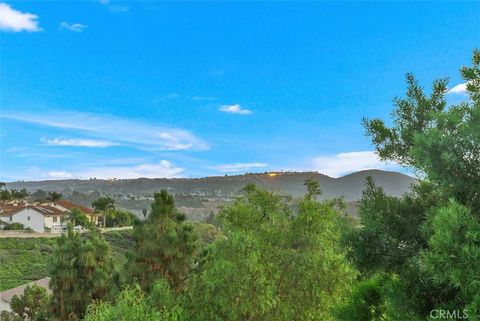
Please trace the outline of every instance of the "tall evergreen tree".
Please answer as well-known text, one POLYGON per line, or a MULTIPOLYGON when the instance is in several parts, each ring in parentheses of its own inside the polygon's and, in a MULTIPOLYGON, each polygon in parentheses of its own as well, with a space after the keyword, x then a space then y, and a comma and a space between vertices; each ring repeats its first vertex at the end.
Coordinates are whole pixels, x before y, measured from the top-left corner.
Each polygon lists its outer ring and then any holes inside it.
POLYGON ((82 319, 88 304, 96 300, 101 300, 107 297, 111 284, 109 284, 113 270, 113 266, 109 244, 103 238, 100 234, 92 233, 86 238, 82 238, 78 233, 73 232, 72 226, 69 225, 68 235, 63 235, 58 239, 54 254, 50 275, 51 277, 50 286, 53 290, 51 309, 54 316, 61 321, 82 319))
POLYGON ((151 206, 148 218, 135 227, 134 236, 136 244, 134 250, 129 253, 127 261, 122 277, 127 282, 138 282, 145 291, 150 291, 156 279, 163 278, 168 281, 171 287, 176 291, 182 289, 185 281, 194 263, 194 254, 196 247, 196 237, 191 226, 185 224, 185 216, 176 210, 173 196, 164 190, 154 195, 154 201, 151 206))
MULTIPOLYGON (((480 276, 478 266, 480 255, 480 194, 478 186, 480 179, 480 51, 475 50, 473 54, 473 66, 461 69, 470 99, 447 108, 446 94, 447 90, 447 79, 442 79, 434 82, 431 95, 427 95, 412 75, 407 75, 408 88, 406 98, 395 98, 395 109, 393 113, 393 127, 387 127, 381 119, 364 120, 364 125, 382 159, 396 161, 421 173, 424 180, 414 192, 400 199, 387 197, 381 191, 370 188, 362 201, 360 213, 361 224, 351 245, 354 257, 367 277, 373 272, 389 273, 383 280, 399 279, 402 287, 392 286, 392 282, 378 282, 379 289, 372 291, 357 291, 345 312, 365 299, 368 292, 384 296, 378 302, 377 308, 385 307, 381 316, 384 320, 409 320, 424 319, 435 309, 466 312, 469 320, 478 320, 480 315, 480 300, 478 283, 480 276), (409 309, 391 309, 392 305, 399 307, 407 305, 395 299, 400 297, 411 304, 409 309), (406 316, 405 311, 415 312, 416 316, 406 316)), ((348 317, 341 320, 352 320, 348 317)))

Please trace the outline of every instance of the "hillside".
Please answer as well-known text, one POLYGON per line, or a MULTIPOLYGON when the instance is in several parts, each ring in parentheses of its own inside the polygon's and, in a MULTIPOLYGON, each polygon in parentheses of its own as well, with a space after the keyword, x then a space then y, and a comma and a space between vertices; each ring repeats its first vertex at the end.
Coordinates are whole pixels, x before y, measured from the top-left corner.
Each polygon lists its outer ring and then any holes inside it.
POLYGON ((414 178, 400 173, 377 170, 368 170, 355 173, 338 178, 334 178, 315 172, 290 172, 254 173, 232 176, 221 176, 198 178, 149 179, 145 178, 134 179, 106 180, 93 179, 87 180, 56 180, 8 183, 6 187, 20 189, 25 188, 32 193, 38 190, 61 192, 67 198, 79 204, 90 205, 92 201, 100 195, 105 194, 114 198, 118 206, 140 215, 143 208, 148 208, 153 193, 162 189, 166 189, 176 197, 178 207, 194 220, 204 220, 212 212, 216 212, 219 206, 227 204, 240 194, 242 188, 247 184, 252 183, 264 188, 297 197, 305 193, 304 181, 308 179, 314 179, 319 182, 323 193, 321 199, 327 199, 343 196, 347 202, 354 202, 360 199, 366 177, 371 175, 378 184, 384 188, 387 194, 398 196, 408 191, 410 185, 415 182, 414 178))
MULTIPOLYGON (((2 238, 0 242, 0 291, 18 286, 48 276, 49 270, 49 265, 53 254, 53 250, 57 240, 56 238, 2 238)), ((125 231, 116 231, 103 234, 106 240, 110 245, 115 269, 119 270, 126 260, 126 252, 134 247, 133 230, 125 231)), ((200 248, 218 238, 221 233, 219 229, 212 225, 203 223, 190 223, 193 228, 199 237, 198 242, 200 248)))
MULTIPOLYGON (((49 264, 52 257, 54 246, 56 243, 56 238, 2 238, 0 244, 0 291, 18 286, 22 284, 48 276, 49 264)), ((134 243, 132 235, 132 231, 120 231, 116 232, 105 233, 105 238, 112 248, 112 254, 115 266, 120 266, 124 263, 126 251, 132 247, 134 243)))

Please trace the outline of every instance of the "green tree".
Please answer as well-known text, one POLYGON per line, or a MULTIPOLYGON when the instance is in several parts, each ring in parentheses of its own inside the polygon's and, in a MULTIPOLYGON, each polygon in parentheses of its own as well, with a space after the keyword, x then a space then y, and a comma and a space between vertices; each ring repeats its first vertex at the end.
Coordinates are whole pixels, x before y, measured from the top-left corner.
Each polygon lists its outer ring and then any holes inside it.
POLYGON ((46 200, 52 203, 56 203, 57 202, 64 197, 63 196, 61 193, 58 193, 54 191, 53 192, 49 192, 47 198, 46 196, 46 200))
POLYGON ((307 189, 307 192, 306 197, 310 199, 320 195, 322 194, 320 187, 319 182, 313 179, 307 179, 304 183, 307 189))
POLYGON ((5 189, 1 189, 0 192, 0 200, 4 201, 11 200, 12 198, 12 196, 9 190, 5 189))
POLYGON ((339 216, 330 202, 318 202, 306 196, 300 203, 298 213, 292 213, 287 202, 280 196, 250 185, 245 188, 245 196, 237 200, 234 205, 222 209, 217 217, 226 235, 213 243, 200 263, 199 270, 192 278, 185 300, 189 320, 333 320, 331 310, 345 295, 356 273, 349 265, 340 246, 339 216))
POLYGON ((420 321, 425 319, 419 316, 413 301, 407 297, 403 282, 394 274, 392 275, 379 273, 357 283, 353 288, 349 299, 338 306, 335 313, 337 320, 348 321, 406 321, 420 321))
POLYGON ((480 51, 475 50, 473 54, 473 66, 462 68, 461 72, 467 84, 467 90, 470 96, 470 100, 457 105, 447 107, 445 96, 447 89, 447 79, 434 81, 432 94, 428 97, 424 94, 423 90, 412 75, 407 75, 408 89, 406 99, 395 98, 394 127, 388 128, 381 119, 369 120, 365 118, 364 123, 368 135, 370 135, 378 153, 385 160, 393 160, 414 168, 425 174, 428 180, 442 188, 447 195, 454 196, 456 200, 477 210, 480 210, 480 194, 477 183, 480 179, 480 143, 480 51))
POLYGON ((82 319, 88 304, 96 300, 101 300, 106 298, 109 292, 111 276, 113 269, 110 246, 99 233, 90 233, 86 239, 81 237, 78 233, 73 232, 72 226, 69 224, 68 234, 60 237, 57 242, 53 257, 50 286, 53 292, 51 308, 54 316, 61 321, 82 319))
POLYGON ((36 321, 47 320, 47 316, 49 299, 46 289, 38 286, 34 284, 34 285, 26 287, 22 295, 18 296, 17 295, 13 296, 10 305, 14 316, 10 320, 21 321, 19 320, 32 321, 36 321))
POLYGON ((33 193, 30 194, 30 198, 37 202, 45 202, 47 198, 47 193, 44 191, 40 189, 37 189, 37 191, 33 193))
POLYGON ((418 255, 419 251, 427 247, 428 239, 421 227, 426 222, 428 210, 444 201, 431 185, 426 183, 421 183, 413 187, 411 192, 399 198, 386 195, 383 188, 376 186, 372 178, 368 177, 365 184, 365 189, 359 204, 359 223, 362 228, 356 228, 349 231, 347 246, 351 249, 350 256, 356 264, 357 268, 367 275, 373 274, 380 270, 388 272, 398 273, 404 268, 406 264, 410 264, 410 259, 418 255))
POLYGON ((453 288, 458 289, 458 295, 451 301, 442 303, 444 309, 457 309, 461 307, 467 309, 469 316, 469 320, 480 320, 480 224, 480 220, 474 216, 470 209, 451 199, 448 205, 437 210, 432 217, 433 234, 429 241, 430 249, 423 253, 427 269, 431 272, 434 282, 439 285, 448 284, 453 288))
POLYGON ((141 287, 137 284, 125 287, 113 304, 105 302, 101 303, 96 303, 89 306, 84 321, 115 321, 119 320, 128 321, 136 321, 140 320, 151 321, 178 321, 183 320, 182 315, 182 311, 177 302, 178 301, 174 294, 169 288, 167 282, 161 279, 154 284, 151 294, 145 295, 141 287))
POLYGON ((116 210, 111 210, 107 212, 106 217, 106 226, 109 227, 114 227, 129 226, 134 224, 134 223, 139 221, 137 217, 133 214, 129 212, 115 209, 116 210))
POLYGON ((123 281, 128 282, 138 282, 145 291, 150 291, 155 281, 160 278, 166 279, 175 291, 181 290, 194 264, 194 255, 196 248, 196 236, 191 226, 185 223, 185 216, 176 210, 173 197, 163 190, 154 194, 154 201, 151 206, 151 210, 147 219, 135 226, 134 237, 136 243, 134 250, 128 253, 127 262, 123 274, 123 281))
POLYGON ((85 227, 89 227, 91 224, 88 218, 80 209, 74 208, 70 211, 69 216, 69 221, 75 226, 79 225, 85 227))
POLYGON ((16 199, 20 200, 26 198, 29 194, 25 188, 21 189, 22 190, 13 189, 7 190, 9 189, 0 189, 0 200, 6 201, 7 200, 16 200, 16 199))
POLYGON ((100 302, 90 305, 88 308, 84 321, 118 321, 116 320, 131 321, 143 320, 148 321, 157 321, 161 320, 160 312, 155 309, 147 300, 140 286, 136 285, 130 287, 126 287, 115 300, 115 303, 100 302))
MULTIPOLYGON (((389 288, 388 282, 379 285, 378 293, 394 291, 395 295, 383 296, 386 306, 394 306, 394 298, 403 297, 417 317, 425 318, 433 308, 454 309, 469 308, 469 319, 480 310, 480 298, 478 294, 478 269, 474 268, 480 256, 480 249, 478 245, 478 228, 480 217, 480 193, 478 189, 480 178, 480 94, 480 51, 474 51, 472 67, 463 68, 461 72, 466 82, 470 100, 457 105, 447 107, 445 96, 447 89, 447 79, 442 79, 434 82, 431 95, 426 95, 412 75, 407 75, 408 88, 406 98, 396 98, 392 127, 387 127, 381 119, 364 120, 365 127, 382 159, 396 161, 419 172, 424 179, 412 192, 400 199, 388 197, 380 190, 372 186, 368 186, 360 207, 360 225, 356 230, 350 231, 353 241, 349 243, 354 260, 367 278, 378 270, 399 278, 402 287, 389 288)), ((398 320, 392 317, 385 320, 398 320)))
POLYGON ((102 212, 103 222, 103 227, 106 227, 106 219, 107 211, 108 211, 115 208, 114 204, 114 200, 112 198, 103 196, 104 197, 100 197, 92 203, 92 207, 96 210, 102 212))

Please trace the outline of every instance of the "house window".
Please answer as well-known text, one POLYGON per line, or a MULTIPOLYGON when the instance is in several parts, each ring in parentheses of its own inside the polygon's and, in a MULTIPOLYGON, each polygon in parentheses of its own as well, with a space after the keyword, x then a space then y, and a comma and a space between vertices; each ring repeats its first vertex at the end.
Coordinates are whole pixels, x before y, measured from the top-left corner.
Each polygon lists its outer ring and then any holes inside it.
POLYGON ((12 216, 11 217, 10 215, 9 220, 12 221, 12 216))
POLYGON ((29 217, 28 215, 27 220, 30 221, 30 216, 29 217))
POLYGON ((57 217, 53 217, 53 222, 57 222, 57 217))

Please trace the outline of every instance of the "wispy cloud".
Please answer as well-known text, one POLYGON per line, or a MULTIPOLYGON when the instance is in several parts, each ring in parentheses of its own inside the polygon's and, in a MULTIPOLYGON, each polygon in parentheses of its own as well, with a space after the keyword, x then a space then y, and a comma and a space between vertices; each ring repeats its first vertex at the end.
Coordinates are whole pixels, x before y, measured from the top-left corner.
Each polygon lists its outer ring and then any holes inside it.
POLYGON ((467 89, 467 83, 462 83, 455 86, 447 91, 447 94, 465 94, 467 89))
POLYGON ((217 99, 215 97, 207 96, 194 96, 190 98, 195 101, 213 101, 217 99))
POLYGON ((263 163, 234 163, 230 164, 225 164, 213 166, 208 167, 211 169, 217 170, 221 172, 240 172, 248 170, 255 168, 262 168, 267 167, 267 164, 263 163))
POLYGON ((129 7, 125 5, 121 5, 114 3, 110 0, 99 0, 99 3, 106 6, 110 11, 115 12, 124 12, 129 10, 130 9, 129 7))
POLYGON ((82 32, 87 26, 80 23, 72 23, 72 24, 65 22, 61 22, 60 25, 61 28, 64 29, 74 32, 82 32))
POLYGON ((396 170, 401 169, 399 165, 395 163, 381 161, 377 154, 372 151, 361 151, 357 152, 349 152, 317 157, 310 162, 313 169, 323 174, 333 177, 337 177, 361 170, 379 169, 388 170, 396 170))
POLYGON ((44 143, 48 145, 57 146, 65 146, 86 147, 101 148, 113 146, 118 145, 118 143, 110 142, 110 141, 90 139, 70 139, 54 138, 56 139, 44 140, 43 141, 44 143))
POLYGON ((75 176, 71 173, 64 171, 52 171, 46 174, 48 178, 57 179, 68 179, 75 178, 75 176))
POLYGON ((160 98, 169 99, 175 99, 180 98, 180 94, 176 93, 170 93, 166 94, 160 98))
POLYGON ((41 176, 45 179, 66 179, 70 178, 87 179, 91 178, 104 179, 118 178, 119 179, 150 178, 165 178, 180 177, 184 170, 181 168, 176 166, 167 160, 162 160, 157 163, 147 163, 130 166, 108 167, 98 167, 88 168, 79 172, 55 171, 51 171, 41 176))
POLYGON ((219 111, 229 113, 240 114, 244 115, 251 114, 252 112, 251 110, 242 108, 239 104, 236 104, 232 105, 224 105, 219 108, 219 111))
POLYGON ((4 31, 15 32, 20 32, 22 31, 35 32, 43 30, 39 26, 37 21, 38 17, 37 15, 28 13, 24 13, 13 9, 6 3, 0 3, 0 30, 4 31))
POLYGON ((19 113, 10 111, 0 114, 0 118, 8 119, 50 127, 59 128, 82 134, 95 139, 113 142, 124 145, 128 145, 143 149, 155 150, 159 151, 166 150, 205 150, 210 147, 207 143, 187 130, 175 128, 158 126, 144 121, 127 119, 109 115, 94 114, 75 112, 51 112, 47 114, 39 113, 19 113))
POLYGON ((153 104, 157 104, 161 103, 165 101, 171 100, 175 100, 181 98, 181 95, 177 93, 173 92, 171 93, 169 93, 153 98, 152 101, 153 104))

